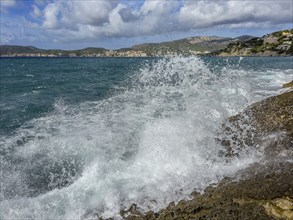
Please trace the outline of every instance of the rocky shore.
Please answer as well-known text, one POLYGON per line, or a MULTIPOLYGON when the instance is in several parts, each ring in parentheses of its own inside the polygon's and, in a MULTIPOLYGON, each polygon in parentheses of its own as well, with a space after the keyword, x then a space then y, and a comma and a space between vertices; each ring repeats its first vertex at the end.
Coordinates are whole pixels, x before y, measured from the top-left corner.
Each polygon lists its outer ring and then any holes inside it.
POLYGON ((217 56, 276 56, 293 56, 293 43, 292 45, 293 37, 293 29, 290 30, 286 30, 280 31, 265 35, 262 37, 256 37, 251 39, 244 42, 238 41, 230 44, 224 49, 216 51, 217 56))
MULTIPOLYGON (((151 211, 146 213, 141 213, 134 203, 128 210, 121 210, 121 215, 124 219, 131 220, 137 220, 142 219, 149 220, 162 219, 160 220, 181 219, 195 219, 199 220, 210 219, 224 220, 231 219, 256 219, 260 220, 275 219, 284 219, 289 220, 293 219, 293 89, 286 92, 251 105, 241 113, 228 119, 223 125, 223 133, 217 139, 226 149, 219 153, 228 160, 232 157, 236 157, 249 148, 257 147, 263 151, 263 158, 260 163, 256 163, 246 169, 241 171, 233 178, 225 178, 217 185, 210 186, 201 194, 194 192, 190 201, 181 201, 176 204, 171 202, 167 208, 163 209, 156 213, 151 211)), ((284 88, 292 87, 293 81, 283 85, 284 88)))

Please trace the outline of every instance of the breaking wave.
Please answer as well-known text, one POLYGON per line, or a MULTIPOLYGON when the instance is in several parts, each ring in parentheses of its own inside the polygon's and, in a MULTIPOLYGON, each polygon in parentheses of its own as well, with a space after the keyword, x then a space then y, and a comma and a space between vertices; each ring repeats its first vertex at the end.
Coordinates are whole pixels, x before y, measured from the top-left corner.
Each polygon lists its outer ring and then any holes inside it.
POLYGON ((1 219, 63 219, 90 218, 91 213, 97 213, 104 218, 109 217, 120 218, 119 211, 128 207, 135 202, 141 210, 157 210, 166 206, 169 202, 187 198, 193 190, 202 191, 210 184, 216 183, 226 176, 232 176, 238 171, 261 159, 261 152, 251 151, 228 161, 218 153, 223 148, 214 139, 220 131, 221 125, 226 118, 237 113, 253 102, 275 93, 276 89, 281 90, 280 85, 293 75, 288 71, 269 70, 262 72, 242 69, 237 63, 233 66, 207 63, 196 57, 168 57, 146 63, 125 82, 125 86, 108 98, 93 102, 85 102, 71 107, 60 100, 56 100, 54 111, 41 117, 31 120, 16 131, 13 135, 1 137, 1 219))

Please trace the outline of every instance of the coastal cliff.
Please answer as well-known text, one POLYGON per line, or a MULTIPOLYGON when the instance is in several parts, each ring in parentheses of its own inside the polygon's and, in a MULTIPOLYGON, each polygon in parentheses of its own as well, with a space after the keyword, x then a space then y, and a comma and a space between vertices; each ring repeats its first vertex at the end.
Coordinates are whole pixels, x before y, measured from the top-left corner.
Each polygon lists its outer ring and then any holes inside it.
POLYGON ((257 37, 244 42, 237 41, 228 45, 225 49, 217 51, 216 54, 220 56, 284 56, 293 55, 293 46, 292 42, 293 38, 293 29, 289 30, 285 30, 272 33, 259 38, 257 37))
MULTIPOLYGON (((202 194, 195 192, 192 195, 192 199, 188 201, 180 201, 176 204, 171 202, 168 207, 156 213, 151 211, 146 213, 141 213, 134 203, 128 210, 122 210, 121 214, 125 220, 137 220, 142 219, 149 220, 162 219, 160 220, 181 219, 244 219, 284 219, 288 220, 293 219, 293 184, 292 180, 293 166, 292 160, 293 152, 293 89, 277 96, 271 97, 257 103, 253 104, 237 115, 229 118, 223 125, 223 135, 218 139, 225 146, 226 152, 222 152, 223 156, 227 157, 228 162, 230 157, 237 157, 240 152, 246 148, 258 147, 263 149, 264 157, 261 163, 254 164, 248 168, 239 172, 234 178, 225 178, 217 185, 209 186, 202 194), (250 124, 245 128, 241 125, 247 125, 250 124)), ((293 81, 284 85, 284 87, 292 86, 293 81)))

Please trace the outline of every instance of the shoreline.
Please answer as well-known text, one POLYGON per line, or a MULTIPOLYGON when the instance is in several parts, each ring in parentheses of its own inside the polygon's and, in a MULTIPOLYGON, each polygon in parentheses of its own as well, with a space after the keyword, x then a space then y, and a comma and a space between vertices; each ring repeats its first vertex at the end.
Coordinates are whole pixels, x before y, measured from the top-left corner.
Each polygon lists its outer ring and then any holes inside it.
MULTIPOLYGON (((161 56, 78 56, 74 57, 66 56, 24 56, 0 56, 0 59, 20 58, 41 58, 39 59, 46 58, 74 58, 72 59, 81 58, 160 58, 169 57, 169 55, 163 55, 161 56)), ((189 56, 208 57, 225 58, 228 57, 251 57, 249 58, 262 57, 266 58, 269 57, 275 57, 273 58, 280 57, 286 58, 289 57, 293 57, 293 55, 206 55, 208 54, 203 55, 197 54, 199 55, 187 55, 187 57, 189 56)), ((180 55, 174 55, 177 56, 182 56, 180 55)), ((186 55, 181 55, 184 56, 186 55)))
POLYGON ((231 178, 226 177, 216 185, 211 185, 205 189, 203 194, 193 191, 191 200, 181 200, 176 204, 173 202, 166 207, 157 212, 150 211, 145 213, 140 212, 139 208, 134 204, 126 210, 121 210, 120 214, 124 220, 146 220, 195 219, 202 220, 215 219, 219 220, 234 219, 283 219, 288 220, 293 219, 293 184, 292 180, 293 166, 293 150, 292 146, 293 140, 293 99, 293 81, 287 83, 283 84, 283 88, 289 88, 287 92, 264 99, 249 106, 242 112, 227 119, 227 122, 238 128, 236 132, 240 132, 238 144, 232 144, 228 145, 224 141, 227 151, 225 155, 226 158, 237 156, 237 154, 233 154, 236 148, 242 149, 254 147, 256 143, 264 148, 264 159, 259 163, 255 163, 245 169, 238 172, 235 177, 231 178), (253 129, 254 134, 253 136, 254 140, 246 140, 250 139, 241 135, 241 129, 239 129, 239 123, 251 123, 255 129, 253 129), (281 132, 281 136, 265 139, 262 138, 281 132), (241 117, 249 115, 251 120, 243 122, 241 117))
POLYGON ((108 49, 101 47, 89 47, 81 49, 75 49, 71 50, 63 49, 42 49, 32 46, 8 45, 0 45, 0 56, 4 57, 8 56, 9 57, 60 57, 157 57, 169 55, 178 56, 190 56, 194 55, 203 56, 253 56, 251 57, 260 56, 293 56, 293 29, 288 30, 282 30, 267 34, 261 37, 256 37, 247 35, 234 38, 202 36, 190 37, 176 40, 157 43, 146 43, 135 45, 129 47, 117 49, 108 49))
MULTIPOLYGON (((28 109, 28 116, 34 116, 35 120, 27 119, 30 126, 28 132, 36 135, 31 140, 21 127, 4 141, 5 146, 15 142, 15 148, 31 151, 31 156, 21 156, 21 161, 15 170, 24 174, 25 183, 19 177, 19 188, 15 188, 9 181, 5 190, 10 197, 5 201, 4 215, 14 217, 10 210, 24 218, 28 212, 35 212, 35 218, 66 218, 70 215, 74 218, 89 219, 95 212, 107 218, 120 219, 120 211, 124 218, 143 219, 220 219, 252 219, 251 214, 240 216, 243 212, 241 203, 255 209, 254 214, 261 213, 262 217, 256 216, 255 219, 268 219, 264 206, 272 206, 279 201, 291 204, 291 192, 283 191, 282 186, 290 187, 291 167, 286 158, 292 161, 293 155, 289 145, 285 127, 277 126, 282 122, 290 122, 286 116, 286 107, 292 108, 292 97, 285 94, 274 96, 290 90, 280 88, 281 82, 292 81, 291 58, 247 58, 243 60, 239 58, 177 58, 160 59, 123 58, 119 59, 104 58, 100 59, 54 59, 12 59, 2 60, 4 77, 6 84, 13 83, 15 79, 19 84, 4 88, 5 94, 9 99, 11 91, 27 82, 36 82, 29 87, 34 91, 26 90, 13 97, 18 97, 25 92, 29 92, 25 99, 29 103, 36 97, 41 102, 36 102, 40 107, 45 101, 54 107, 53 113, 38 115, 28 109), (148 64, 154 62, 149 71, 137 72, 136 65, 133 73, 141 75, 147 87, 126 91, 116 90, 114 95, 107 93, 97 100, 95 91, 100 91, 98 86, 90 87, 97 82, 106 82, 129 66, 146 60, 148 64), (187 108, 179 109, 165 115, 153 115, 153 109, 169 109, 169 99, 173 103, 173 95, 162 99, 161 93, 176 92, 176 104, 187 103, 187 108), (71 158, 71 151, 78 156, 81 148, 86 153, 79 156, 94 165, 106 164, 97 173, 93 167, 76 160, 76 166, 66 166, 67 158, 71 158), (50 165, 47 172, 39 172, 47 163, 39 163, 34 159, 44 151, 43 158, 48 158, 48 163, 65 169, 65 175, 73 173, 73 179, 67 177, 50 165), (127 150, 121 153, 109 152, 106 147, 101 156, 92 152, 101 144, 114 143, 108 146, 114 149, 120 143, 127 150), (243 122, 260 126, 258 131, 251 130, 258 135, 251 138, 241 131, 243 122), (224 111, 218 111, 224 115, 208 124, 204 121, 211 111, 218 109, 224 103, 224 111), (254 162, 262 161, 262 151, 253 149, 256 144, 266 145, 266 154, 267 162, 253 164, 254 170, 246 168, 254 162), (176 87, 165 86, 164 79, 171 77, 180 72, 183 77, 174 81, 176 87), (75 99, 85 91, 86 96, 82 96, 73 104, 57 100, 56 94, 75 99), (149 87, 148 83, 152 83, 153 76, 168 74, 163 78, 155 81, 164 83, 162 87, 149 87), (197 67, 207 68, 202 74, 212 74, 206 81, 198 81, 197 75, 201 73, 197 67), (140 114, 145 112, 145 106, 151 110, 150 117, 140 122, 140 114), (53 187, 45 181, 52 172, 56 177, 53 187), (132 114, 133 103, 147 102, 152 104, 155 100, 155 105, 139 105, 132 114), (110 130, 111 134, 103 143, 99 141, 101 134, 110 130), (123 142, 128 138, 132 128, 138 131, 130 142, 123 142), (46 145, 41 145, 43 138, 39 139, 39 128, 44 130, 46 145), (57 153, 47 155, 46 146, 56 147, 57 153), (99 127, 100 118, 108 119, 106 129, 99 127), (211 60, 220 65, 216 71, 210 72, 211 60), (104 70, 113 64, 118 68, 103 75, 104 70), (22 208, 11 199, 15 196, 22 199, 22 208), (49 126, 54 129, 53 133, 41 123, 49 120, 49 126), (213 73, 228 74, 221 78, 213 77, 213 73), (94 193, 87 197, 89 191, 84 188, 86 183, 94 193), (179 63, 179 67, 165 68, 168 64, 179 63), (63 206, 64 215, 53 208, 63 206), (261 189, 251 194, 251 190, 262 188, 267 185, 268 190, 261 189), (106 81, 100 81, 99 75, 108 77, 106 81), (69 95, 58 90, 60 88, 70 91, 69 95), (138 130, 136 125, 139 121, 144 127, 138 130), (227 209, 234 215, 223 216, 227 209), (135 151, 128 151, 128 146, 135 146, 135 151), (209 128, 201 130, 199 122, 209 128), (251 197, 257 193, 268 197, 251 197), (185 201, 175 204, 182 198, 193 201, 185 201), (73 133, 76 137, 68 139, 69 133, 73 133), (167 106, 162 106, 161 100, 166 100, 167 106), (238 160, 237 152, 244 150, 238 160), (270 135, 270 131, 277 131, 279 134, 270 135), (89 176, 85 169, 96 174, 89 176), (48 99, 42 94, 53 94, 48 99), (52 209, 47 209, 46 204, 53 205, 52 209), (28 190, 22 191, 23 186, 29 186, 28 190), (186 73, 196 74, 194 79, 186 73), (251 172, 259 174, 258 180, 251 172), (58 194, 64 195, 64 199, 59 199, 58 194), (80 212, 75 211, 77 206, 81 207, 80 212), (196 68, 186 69, 190 64, 196 68), (254 99, 254 103, 247 108, 242 107, 251 104, 254 99), (177 86, 180 79, 185 81, 177 86), (227 113, 226 107, 233 109, 227 113), (40 146, 32 150, 30 146, 40 146), (240 187, 239 179, 244 181, 240 187), (232 132, 224 127, 233 128, 232 132), (211 143, 211 148, 204 149, 211 143), (90 206, 86 201, 93 201, 90 206), (115 134, 122 135, 116 139, 115 134), (115 204, 113 209, 108 205, 115 204), (112 115, 120 115, 112 119, 112 115), (31 176, 34 172, 39 176, 31 176), (197 141, 207 137, 204 141, 197 141), (112 191, 118 194, 113 196, 112 191), (254 117, 241 117, 245 115, 254 117), (248 149, 249 154, 244 153, 248 149)), ((20 104, 15 110, 6 108, 4 113, 11 119, 23 108, 20 104)), ((14 164, 8 164, 4 171, 14 169, 14 164)), ((17 158, 13 151, 8 158, 17 158)), ((97 214, 91 219, 100 219, 97 214)), ((11 125, 8 120, 5 128, 11 125)), ((283 86, 289 87, 292 82, 283 86)), ((26 124, 22 122, 13 125, 26 124)))

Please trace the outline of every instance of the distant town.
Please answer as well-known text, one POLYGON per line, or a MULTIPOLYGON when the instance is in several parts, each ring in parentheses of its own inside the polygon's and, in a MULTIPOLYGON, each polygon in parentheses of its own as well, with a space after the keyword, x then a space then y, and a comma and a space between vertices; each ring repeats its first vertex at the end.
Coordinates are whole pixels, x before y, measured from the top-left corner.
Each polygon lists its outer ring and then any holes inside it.
POLYGON ((110 50, 103 48, 86 48, 79 50, 47 50, 41 49, 31 46, 1 45, 0 48, 0 57, 152 57, 168 55, 200 55, 229 56, 293 56, 293 46, 292 42, 293 38, 293 29, 290 30, 283 30, 268 34, 262 37, 257 37, 246 35, 233 38, 210 36, 204 36, 192 37, 168 42, 156 43, 149 43, 137 45, 130 48, 126 48, 115 50, 110 50))

